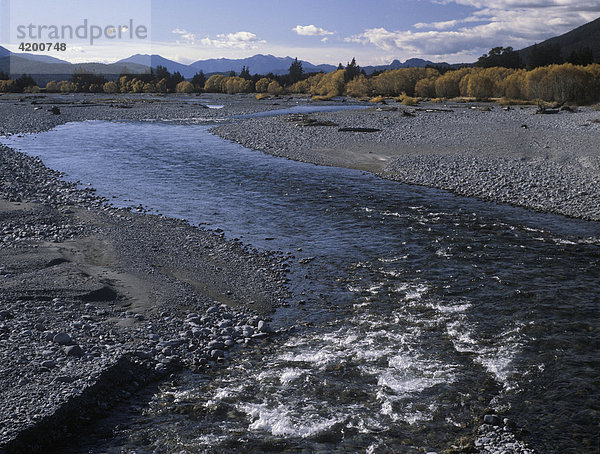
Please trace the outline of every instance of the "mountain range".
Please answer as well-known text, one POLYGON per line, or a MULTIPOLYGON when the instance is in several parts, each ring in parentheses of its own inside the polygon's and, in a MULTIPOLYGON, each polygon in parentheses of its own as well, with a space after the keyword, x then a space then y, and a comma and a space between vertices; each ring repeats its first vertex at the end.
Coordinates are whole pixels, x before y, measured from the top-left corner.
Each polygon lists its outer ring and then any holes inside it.
MULTIPOLYGON (((188 79, 201 70, 207 76, 216 73, 240 72, 244 66, 253 74, 265 74, 272 73, 276 75, 286 74, 294 59, 290 57, 280 57, 260 54, 241 59, 217 59, 199 60, 188 65, 169 60, 159 55, 151 55, 137 54, 111 64, 95 63, 75 64, 46 55, 26 53, 13 53, 0 46, 0 72, 9 73, 11 77, 17 77, 23 74, 30 74, 40 86, 51 80, 69 79, 75 70, 103 74, 110 79, 114 79, 123 73, 144 73, 160 65, 166 67, 170 73, 178 72, 188 79)), ((560 46, 563 58, 568 57, 571 52, 587 48, 591 49, 596 61, 600 61, 600 17, 565 34, 551 38, 538 44, 542 46, 547 44, 560 46)), ((424 67, 428 65, 455 67, 462 65, 450 65, 446 63, 437 63, 417 58, 413 58, 403 62, 394 59, 389 65, 370 66, 362 67, 367 74, 379 71, 411 67, 424 67)), ((325 64, 315 65, 307 61, 301 61, 305 72, 330 72, 335 70, 337 66, 325 64)), ((525 61, 534 46, 531 46, 517 51, 525 61)))

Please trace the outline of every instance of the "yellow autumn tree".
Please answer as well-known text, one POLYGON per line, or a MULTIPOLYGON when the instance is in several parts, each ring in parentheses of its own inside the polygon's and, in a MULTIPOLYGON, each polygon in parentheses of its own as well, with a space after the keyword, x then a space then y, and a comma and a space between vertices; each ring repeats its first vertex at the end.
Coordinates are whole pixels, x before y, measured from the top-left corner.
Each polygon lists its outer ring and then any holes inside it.
POLYGON ((354 97, 360 98, 369 96, 371 89, 369 80, 362 74, 357 77, 347 83, 346 82, 345 90, 348 95, 354 97))

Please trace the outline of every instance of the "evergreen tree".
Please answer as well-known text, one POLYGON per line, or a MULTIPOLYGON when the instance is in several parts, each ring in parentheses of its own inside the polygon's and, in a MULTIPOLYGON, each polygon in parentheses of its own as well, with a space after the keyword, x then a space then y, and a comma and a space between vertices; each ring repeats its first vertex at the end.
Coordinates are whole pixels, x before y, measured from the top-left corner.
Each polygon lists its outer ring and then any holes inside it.
POLYGON ((476 66, 487 68, 492 67, 500 67, 517 69, 523 67, 523 63, 519 54, 510 47, 496 47, 491 49, 488 54, 485 54, 478 59, 476 66))
POLYGON ((245 66, 243 66, 239 76, 240 77, 246 80, 251 80, 252 78, 251 74, 250 76, 249 68, 248 68, 245 66))
POLYGON ((353 56, 352 62, 348 63, 345 70, 344 77, 345 82, 351 81, 352 80, 360 75, 361 71, 360 72, 360 67, 356 64, 356 60, 353 56))
POLYGON ((206 82, 206 77, 203 72, 204 71, 199 71, 201 72, 196 73, 191 80, 191 83, 198 89, 202 89, 204 86, 206 82))
POLYGON ((297 56, 294 61, 291 65, 289 69, 289 80, 290 84, 293 84, 301 80, 302 80, 303 74, 303 70, 302 63, 298 60, 297 56))
POLYGON ((571 63, 575 65, 579 65, 583 66, 591 64, 594 62, 593 52, 588 46, 577 51, 573 51, 567 60, 567 62, 571 63))
POLYGON ((532 69, 543 66, 564 63, 561 54, 561 49, 559 44, 548 44, 541 46, 535 44, 530 53, 527 60, 527 69, 532 69))
POLYGON ((158 65, 156 68, 155 76, 156 74, 156 80, 159 81, 163 79, 167 79, 168 81, 171 76, 170 72, 169 72, 165 66, 158 65))

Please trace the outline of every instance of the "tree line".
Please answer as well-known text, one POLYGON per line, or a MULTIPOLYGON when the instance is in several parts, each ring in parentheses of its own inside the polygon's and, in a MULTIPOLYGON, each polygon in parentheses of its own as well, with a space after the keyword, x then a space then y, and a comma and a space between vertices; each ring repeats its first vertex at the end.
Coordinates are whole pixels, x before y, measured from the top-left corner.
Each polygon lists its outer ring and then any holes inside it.
MULTIPOLYGON (((177 72, 172 74, 164 67, 158 67, 147 74, 122 74, 117 81, 107 81, 103 76, 77 72, 67 81, 50 81, 45 88, 47 92, 148 93, 256 93, 258 98, 281 95, 286 93, 311 95, 314 99, 324 100, 344 95, 360 98, 383 97, 401 97, 411 103, 408 98, 443 98, 470 97, 479 99, 504 98, 519 100, 539 100, 562 102, 575 102, 583 104, 600 101, 600 64, 555 63, 528 69, 522 67, 511 48, 495 48, 479 59, 477 66, 445 71, 440 68, 408 68, 389 70, 368 75, 356 63, 355 59, 331 73, 305 73, 300 62, 296 58, 285 75, 251 75, 249 68, 243 67, 240 73, 214 74, 207 78, 201 71, 188 81, 177 72)), ((39 91, 34 82, 28 75, 12 80, 0 72, 0 91, 29 92, 39 91)))

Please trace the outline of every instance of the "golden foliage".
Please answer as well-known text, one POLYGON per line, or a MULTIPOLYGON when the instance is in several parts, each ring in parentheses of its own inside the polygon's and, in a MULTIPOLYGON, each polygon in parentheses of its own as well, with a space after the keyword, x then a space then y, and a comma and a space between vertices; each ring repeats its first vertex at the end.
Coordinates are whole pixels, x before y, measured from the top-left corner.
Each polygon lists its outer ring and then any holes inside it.
POLYGON ((370 84, 369 80, 362 74, 354 79, 348 82, 345 87, 346 94, 350 96, 360 98, 365 97, 369 95, 371 91, 370 84))
POLYGON ((322 77, 317 77, 311 82, 310 93, 314 95, 327 96, 329 98, 342 95, 345 90, 344 70, 339 70, 322 75, 322 77))
POLYGON ((284 91, 280 84, 276 81, 271 81, 268 86, 267 91, 269 94, 274 95, 279 95, 283 94, 284 91))
MULTIPOLYGON (((113 81, 108 81, 110 82, 106 82, 103 86, 103 91, 110 94, 117 93, 119 90, 117 83, 113 81)), ((51 82, 50 81, 47 85, 46 89, 48 92, 48 86, 51 82)))
POLYGON ((268 89, 268 87, 272 80, 268 78, 261 78, 256 82, 255 87, 255 91, 259 93, 266 93, 268 89))
POLYGON ((216 74, 211 76, 205 83, 204 87, 204 91, 208 92, 219 93, 223 92, 222 86, 224 82, 228 77, 220 74, 216 74))

